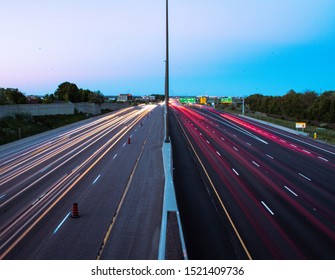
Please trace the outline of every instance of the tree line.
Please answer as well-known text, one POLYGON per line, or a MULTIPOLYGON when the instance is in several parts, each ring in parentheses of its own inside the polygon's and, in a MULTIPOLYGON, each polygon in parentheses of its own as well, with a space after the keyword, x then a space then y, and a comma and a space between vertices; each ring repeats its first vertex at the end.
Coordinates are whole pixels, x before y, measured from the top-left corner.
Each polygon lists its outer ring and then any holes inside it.
POLYGON ((44 96, 31 100, 25 95, 16 88, 0 88, 0 105, 22 104, 33 103, 42 103, 65 102, 73 102, 71 103, 84 102, 96 103, 100 104, 104 102, 104 95, 99 91, 90 91, 92 90, 78 88, 76 84, 68 82, 64 82, 59 85, 55 92, 52 94, 47 94, 44 96))
POLYGON ((266 96, 259 94, 255 94, 251 95, 245 99, 245 103, 251 111, 256 111, 273 115, 281 116, 297 120, 298 121, 305 120, 328 123, 335 123, 335 91, 326 91, 321 94, 316 93, 315 91, 307 91, 303 93, 298 93, 291 89, 288 93, 282 96, 266 96))

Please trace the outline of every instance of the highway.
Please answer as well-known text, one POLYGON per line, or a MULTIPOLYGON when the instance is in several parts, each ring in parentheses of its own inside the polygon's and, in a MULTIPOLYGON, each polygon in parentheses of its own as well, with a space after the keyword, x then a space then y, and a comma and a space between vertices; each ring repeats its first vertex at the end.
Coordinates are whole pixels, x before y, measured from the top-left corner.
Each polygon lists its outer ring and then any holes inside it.
POLYGON ((299 136, 204 106, 183 106, 173 101, 171 105, 171 136, 174 152, 174 173, 176 190, 189 258, 198 259, 206 258, 211 259, 335 259, 335 147, 299 136))
MULTIPOLYGON (((162 128, 163 107, 159 105, 145 105, 124 109, 19 141, 0 148, 0 259, 96 259, 101 251, 106 234, 118 215, 128 191, 140 160, 150 138, 156 139, 161 144, 163 140, 162 128), (79 204, 79 218, 71 218, 73 202, 79 204)), ((155 217, 150 220, 152 230, 157 234, 157 229, 160 225, 160 211, 156 211, 155 217)), ((157 200, 155 207, 160 205, 161 191, 157 191, 158 197, 152 197, 151 200, 157 200)), ((159 183, 163 186, 164 176, 160 171, 159 183)), ((125 254, 122 258, 132 258, 125 254)), ((149 258, 155 258, 152 252, 149 258)), ((136 206, 138 211, 143 206, 136 206)), ((142 250, 142 258, 146 257, 142 250)), ((158 247, 157 239, 154 245, 158 247)))

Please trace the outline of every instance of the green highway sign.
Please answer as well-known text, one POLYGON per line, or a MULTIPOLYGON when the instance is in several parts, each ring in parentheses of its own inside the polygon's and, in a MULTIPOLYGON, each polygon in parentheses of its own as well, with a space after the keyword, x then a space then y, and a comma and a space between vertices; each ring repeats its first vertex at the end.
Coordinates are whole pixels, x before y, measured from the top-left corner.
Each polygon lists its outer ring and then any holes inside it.
POLYGON ((225 103, 228 104, 232 103, 232 97, 224 97, 226 98, 221 98, 221 103, 225 103))
POLYGON ((179 99, 180 103, 196 103, 196 98, 181 98, 179 99))

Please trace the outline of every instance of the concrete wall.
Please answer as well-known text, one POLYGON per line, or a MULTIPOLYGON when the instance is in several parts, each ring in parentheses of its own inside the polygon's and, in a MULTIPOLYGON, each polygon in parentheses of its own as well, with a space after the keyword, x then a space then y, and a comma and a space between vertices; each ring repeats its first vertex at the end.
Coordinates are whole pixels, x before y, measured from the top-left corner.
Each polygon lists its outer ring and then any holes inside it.
POLYGON ((55 115, 60 114, 74 114, 74 108, 73 104, 67 103, 55 103, 53 104, 28 104, 6 105, 1 105, 0 108, 0 117, 8 116, 12 116, 16 114, 29 114, 33 116, 55 115))
POLYGON ((0 118, 7 116, 13 116, 16 114, 29 114, 33 116, 57 115, 68 114, 74 114, 75 109, 79 112, 95 115, 101 114, 101 110, 104 109, 115 110, 127 107, 129 106, 129 104, 109 103, 98 104, 92 103, 54 103, 50 104, 28 104, 6 105, 0 105, 0 118))
POLYGON ((76 110, 81 113, 85 113, 94 115, 98 115, 101 114, 101 106, 98 104, 92 103, 82 102, 80 103, 73 103, 76 110))
POLYGON ((112 110, 113 111, 119 109, 125 108, 131 106, 127 103, 102 103, 101 106, 101 110, 106 109, 112 110))

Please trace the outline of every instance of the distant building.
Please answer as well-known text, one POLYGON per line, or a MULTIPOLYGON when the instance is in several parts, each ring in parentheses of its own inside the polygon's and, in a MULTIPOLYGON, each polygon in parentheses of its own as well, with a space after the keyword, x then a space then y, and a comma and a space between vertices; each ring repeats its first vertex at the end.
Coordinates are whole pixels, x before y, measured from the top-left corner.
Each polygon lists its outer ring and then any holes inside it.
POLYGON ((27 102, 27 103, 32 104, 36 104, 40 103, 41 97, 41 96, 32 95, 28 95, 26 96, 27 102))
POLYGON ((118 101, 123 102, 132 101, 133 98, 131 94, 119 94, 118 99, 118 101))

